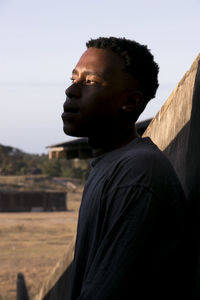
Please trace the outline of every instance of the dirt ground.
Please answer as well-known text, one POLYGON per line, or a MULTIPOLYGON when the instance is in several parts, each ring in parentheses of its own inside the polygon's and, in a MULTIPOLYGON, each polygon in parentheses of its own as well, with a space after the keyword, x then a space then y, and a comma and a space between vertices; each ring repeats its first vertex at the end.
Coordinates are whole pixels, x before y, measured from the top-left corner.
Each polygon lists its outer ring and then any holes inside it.
POLYGON ((16 299, 16 285, 17 273, 21 272, 24 274, 30 297, 31 298, 38 292, 44 279, 46 278, 51 270, 67 250, 69 244, 76 232, 76 229, 78 213, 82 192, 82 187, 75 192, 68 192, 68 211, 64 212, 37 212, 15 213, 0 213, 0 296, 0 300, 12 300, 16 299))

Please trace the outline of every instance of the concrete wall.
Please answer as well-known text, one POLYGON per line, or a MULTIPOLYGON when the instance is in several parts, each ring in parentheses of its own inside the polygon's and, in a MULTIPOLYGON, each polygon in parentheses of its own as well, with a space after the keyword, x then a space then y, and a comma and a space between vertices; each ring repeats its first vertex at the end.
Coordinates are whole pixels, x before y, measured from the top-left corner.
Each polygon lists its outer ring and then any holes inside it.
MULTIPOLYGON (((69 293, 71 269, 74 253, 75 240, 75 236, 71 243, 67 249, 65 254, 62 259, 57 263, 55 267, 51 272, 48 278, 45 280, 43 285, 39 293, 31 300, 63 300, 61 299, 69 300, 69 293)), ((24 299, 19 299, 22 300, 24 299)))
MULTIPOLYGON (((150 136, 151 138, 165 154, 171 162, 182 184, 186 197, 187 201, 186 205, 187 209, 186 221, 185 244, 185 258, 189 257, 189 263, 186 267, 188 278, 188 283, 191 287, 191 299, 200 299, 200 56, 199 54, 190 69, 185 75, 159 112, 150 124, 143 136, 150 136)), ((182 264, 187 264, 185 260, 182 264)))
POLYGON ((61 192, 32 192, 10 191, 0 191, 0 212, 11 212, 34 211, 62 211, 67 209, 67 193, 61 192))
MULTIPOLYGON (((188 188, 186 181, 186 159, 189 145, 191 142, 189 137, 192 131, 198 131, 198 126, 195 128, 191 127, 191 122, 195 120, 194 112, 192 116, 192 112, 198 103, 199 95, 197 90, 200 84, 199 67, 200 53, 189 70, 186 73, 175 89, 171 94, 160 110, 150 124, 145 132, 143 136, 150 136, 153 141, 167 156, 172 163, 186 192, 188 188)), ((197 122, 200 120, 197 117, 197 122)))

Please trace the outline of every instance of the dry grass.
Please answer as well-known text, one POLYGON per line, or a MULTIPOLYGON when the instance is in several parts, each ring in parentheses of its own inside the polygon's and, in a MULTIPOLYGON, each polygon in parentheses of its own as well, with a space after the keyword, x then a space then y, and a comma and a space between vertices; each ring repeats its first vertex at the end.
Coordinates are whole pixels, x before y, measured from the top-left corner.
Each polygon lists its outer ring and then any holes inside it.
POLYGON ((17 273, 21 272, 24 274, 30 297, 32 298, 39 290, 43 282, 48 275, 50 271, 67 250, 68 245, 75 234, 76 230, 77 219, 79 206, 82 193, 82 187, 80 187, 75 193, 69 192, 68 195, 68 207, 69 211, 65 212, 13 213, 0 213, 0 296, 0 300, 11 300, 16 299, 16 283, 17 273))
POLYGON ((31 175, 27 176, 23 175, 25 176, 0 176, 0 190, 9 191, 42 191, 58 191, 62 192, 71 191, 76 189, 76 186, 80 185, 80 180, 76 179, 70 179, 59 177, 52 177, 41 175, 31 175))

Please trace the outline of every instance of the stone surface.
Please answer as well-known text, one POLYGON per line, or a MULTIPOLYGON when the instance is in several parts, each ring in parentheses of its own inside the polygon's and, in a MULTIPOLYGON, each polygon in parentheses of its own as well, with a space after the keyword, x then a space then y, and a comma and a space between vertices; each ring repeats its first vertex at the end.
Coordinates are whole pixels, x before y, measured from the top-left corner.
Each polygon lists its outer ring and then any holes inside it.
POLYGON ((47 279, 46 278, 43 285, 41 288, 40 292, 35 296, 33 300, 61 300, 63 299, 68 300, 69 298, 69 286, 70 282, 71 264, 73 260, 74 253, 75 237, 74 237, 65 254, 63 257, 63 259, 58 262, 55 267, 52 271, 47 279))
MULTIPOLYGON (((187 203, 186 229, 185 238, 185 256, 190 258, 189 263, 185 268, 188 275, 188 284, 191 288, 191 292, 190 299, 200 299, 200 212, 200 54, 198 56, 191 67, 172 93, 156 116, 152 121, 143 136, 150 136, 153 141, 165 154, 171 162, 180 180, 186 195, 187 203)), ((187 264, 185 260, 182 264, 187 264)))
POLYGON ((143 136, 150 136, 153 141, 167 156, 172 163, 179 177, 183 186, 185 185, 185 177, 186 157, 187 155, 191 123, 191 116, 194 99, 194 91, 200 83, 200 79, 197 75, 198 65, 199 67, 200 54, 199 54, 189 70, 184 76, 162 107, 150 124, 145 132, 143 136))

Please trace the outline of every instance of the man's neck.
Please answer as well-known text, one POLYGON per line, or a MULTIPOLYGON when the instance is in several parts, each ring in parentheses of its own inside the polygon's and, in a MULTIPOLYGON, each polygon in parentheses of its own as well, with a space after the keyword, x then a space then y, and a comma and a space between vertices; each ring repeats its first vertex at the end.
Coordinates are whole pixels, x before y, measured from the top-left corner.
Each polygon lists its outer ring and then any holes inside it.
POLYGON ((96 135, 88 138, 88 142, 92 149, 93 149, 93 153, 94 157, 96 157, 105 153, 124 146, 129 143, 137 137, 139 136, 134 125, 132 128, 130 128, 125 131, 116 132, 112 134, 109 134, 108 132, 101 136, 100 135, 96 135))

